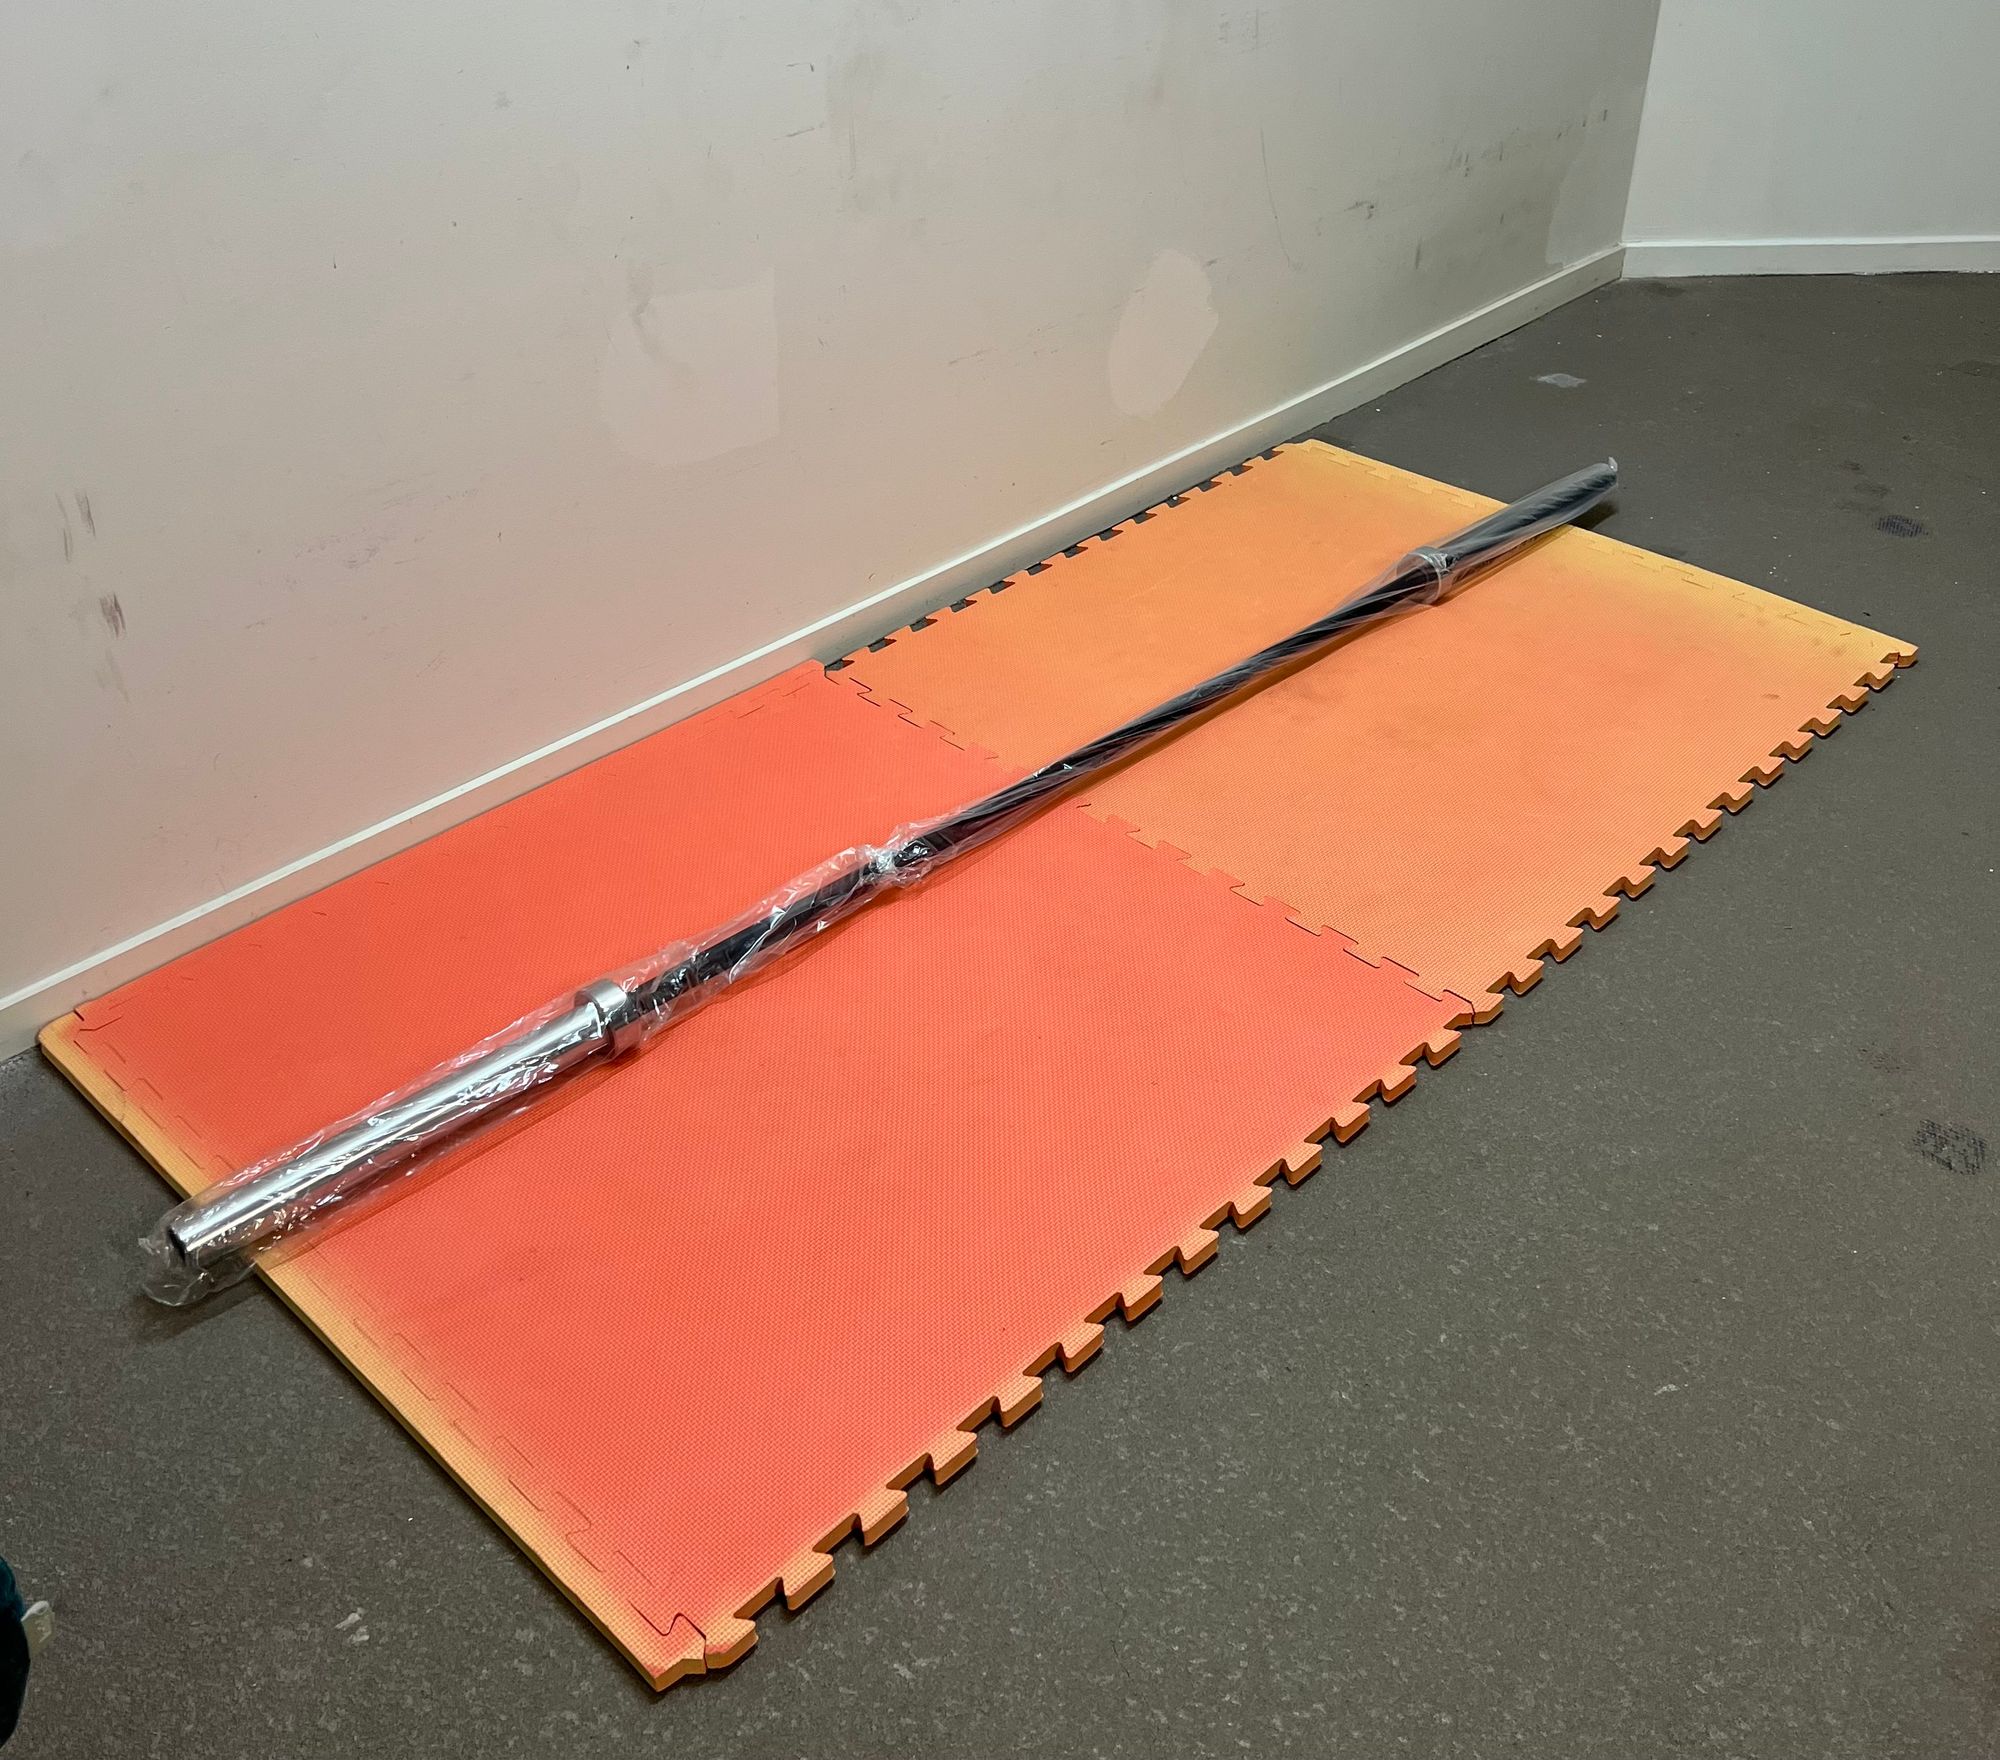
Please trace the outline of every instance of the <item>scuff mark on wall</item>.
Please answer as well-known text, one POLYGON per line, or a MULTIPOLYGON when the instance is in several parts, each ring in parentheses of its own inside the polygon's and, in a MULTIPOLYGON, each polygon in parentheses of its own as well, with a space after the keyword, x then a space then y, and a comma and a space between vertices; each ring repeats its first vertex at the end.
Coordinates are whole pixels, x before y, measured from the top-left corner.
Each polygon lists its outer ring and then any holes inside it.
POLYGON ((113 593, 99 596, 98 603, 100 614, 113 637, 123 636, 126 626, 126 619, 118 596, 113 593))
POLYGON ((54 495, 60 522, 60 541, 64 563, 74 562, 78 545, 78 536, 70 511, 72 499, 86 535, 93 539, 98 535, 94 511, 87 491, 76 490, 69 501, 59 492, 54 495))
POLYGON ((1220 324, 1208 277, 1199 263, 1179 250, 1165 249, 1155 257, 1144 280, 1127 301, 1113 336, 1106 367, 1113 402, 1127 415, 1146 416, 1155 413, 1176 395, 1220 324))
POLYGON ((664 467, 697 462, 768 441, 780 432, 781 416, 774 271, 767 269, 742 286, 655 293, 651 268, 632 265, 624 307, 613 316, 600 371, 599 406, 604 422, 622 447, 633 456, 664 467))
POLYGON ((1271 218, 1274 237, 1286 261, 1295 273, 1303 273, 1304 266, 1293 253, 1287 240, 1272 181, 1267 134, 1264 125, 1260 122, 1258 132, 1258 141, 1263 190, 1271 218))
POLYGON ((1588 110, 1570 113, 1553 123, 1522 124, 1484 141, 1461 139, 1441 171, 1428 165, 1397 181, 1396 199, 1421 204, 1425 215, 1421 253, 1413 259, 1413 272, 1423 271, 1416 292, 1420 301, 1442 290, 1446 310, 1466 277, 1501 271, 1518 279, 1573 264, 1603 246, 1603 214, 1615 207, 1617 164, 1586 144, 1598 126, 1602 106, 1593 100, 1588 110))

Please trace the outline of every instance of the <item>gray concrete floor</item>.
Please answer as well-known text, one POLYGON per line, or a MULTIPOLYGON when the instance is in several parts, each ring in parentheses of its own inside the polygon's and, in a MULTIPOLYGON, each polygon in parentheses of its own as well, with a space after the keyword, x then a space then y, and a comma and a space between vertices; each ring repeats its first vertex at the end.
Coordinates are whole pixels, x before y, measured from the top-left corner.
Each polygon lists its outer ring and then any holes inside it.
POLYGON ((1140 1753, 1978 1755, 2000 1748, 2000 1308, 2000 1063, 1996 689, 2000 689, 2000 277, 1624 284, 1601 291, 1333 425, 1329 437, 1411 468, 1505 494, 1614 450, 1629 484, 1606 530, 1919 641, 1922 664, 1361 1139, 1086 1371, 873 1554, 842 1551, 839 1583, 798 1619, 768 1615, 753 1658, 725 1677, 655 1697, 274 1299, 252 1288, 187 1321, 135 1299, 131 1240, 162 1206, 164 1189, 52 1072, 31 1057, 0 1068, 1 1549, 60 1612, 15 1751, 28 1757, 104 1755, 1140 1753))

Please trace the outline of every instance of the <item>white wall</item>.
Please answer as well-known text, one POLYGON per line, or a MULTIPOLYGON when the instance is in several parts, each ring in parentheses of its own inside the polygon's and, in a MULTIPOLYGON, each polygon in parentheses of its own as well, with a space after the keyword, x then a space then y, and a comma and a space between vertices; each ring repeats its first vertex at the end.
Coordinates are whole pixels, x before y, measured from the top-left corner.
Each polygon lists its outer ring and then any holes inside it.
POLYGON ((1991 0, 1663 0, 1627 221, 1629 273, 1664 274, 1795 269, 2000 268, 2000 3, 1991 0))
POLYGON ((362 0, 311 9, 239 0, 0 0, 0 717, 0 1014, 14 1031, 452 816, 741 685, 812 645, 824 654, 1395 381, 1612 272, 1652 31, 1653 0, 767 0, 759 8, 677 0, 362 0), (905 592, 785 646, 785 636, 916 578, 905 592), (638 704, 645 711, 529 764, 517 760, 638 704))

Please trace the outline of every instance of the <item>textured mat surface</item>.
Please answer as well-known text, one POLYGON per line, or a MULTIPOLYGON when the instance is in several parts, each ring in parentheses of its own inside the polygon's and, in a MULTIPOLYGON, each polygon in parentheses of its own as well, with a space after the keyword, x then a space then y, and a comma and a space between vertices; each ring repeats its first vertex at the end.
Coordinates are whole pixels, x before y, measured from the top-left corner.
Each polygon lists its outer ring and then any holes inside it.
MULTIPOLYGON (((1388 958, 1490 1010, 1500 986, 1533 983, 1542 953, 1568 954, 1585 924, 1599 925, 1720 821, 1916 656, 1914 648, 1767 593, 1582 531, 1565 531, 1437 606, 1385 624, 1131 764, 1090 795, 1089 808, 1344 937, 1370 959, 1388 958)), ((1266 456, 874 649, 852 656, 840 674, 882 703, 1029 767, 1310 620, 1410 547, 1489 512, 1497 503, 1316 442, 1266 456)))
MULTIPOLYGON (((619 1068, 565 1089, 559 1103, 273 1273, 292 1303, 656 1684, 737 1658, 755 1637, 748 1617, 780 1589, 796 1605, 831 1578, 830 1548, 857 1526, 872 1541, 903 1515, 902 1488, 926 1468, 942 1481, 971 1459, 977 1423, 1029 1410, 1052 1360, 1074 1368, 1097 1348, 1105 1315, 1145 1311, 1166 1268, 1202 1264, 1224 1219, 1255 1220, 1273 1177, 1310 1172, 1321 1136, 1359 1128, 1369 1094, 1406 1089, 1416 1055, 1447 1056, 1464 1000, 1435 997, 1066 806, 916 891, 860 917, 619 1068)), ((46 1048, 183 1190, 289 1140, 502 1024, 525 1003, 634 955, 656 928, 694 930, 851 836, 985 792, 1011 773, 888 716, 810 667, 374 868, 131 985, 51 1029, 46 1048), (443 940, 455 982, 434 976, 443 940)))
MULTIPOLYGON (((1380 629, 1161 749, 918 891, 864 915, 623 1066, 571 1085, 556 1102, 271 1275, 293 1305, 656 1684, 740 1657, 770 1596, 801 1602, 831 1578, 833 1545, 893 1527, 919 1472, 947 1478, 971 1458, 976 1425, 1031 1408, 1045 1367, 1087 1359, 1109 1312, 1143 1313, 1167 1268, 1202 1264, 1223 1219, 1254 1220, 1276 1175, 1295 1176, 1456 1042, 1453 1025, 1499 1006, 1491 985, 1521 984, 1666 862, 1912 652, 1776 598, 1580 534, 1565 534, 1439 608, 1380 629)), ((291 1141, 588 977, 716 921, 845 844, 961 802, 1298 625, 1392 557, 1492 504, 1319 446, 1284 449, 823 675, 804 667, 206 947, 54 1025, 45 1047, 183 1191, 291 1141)))

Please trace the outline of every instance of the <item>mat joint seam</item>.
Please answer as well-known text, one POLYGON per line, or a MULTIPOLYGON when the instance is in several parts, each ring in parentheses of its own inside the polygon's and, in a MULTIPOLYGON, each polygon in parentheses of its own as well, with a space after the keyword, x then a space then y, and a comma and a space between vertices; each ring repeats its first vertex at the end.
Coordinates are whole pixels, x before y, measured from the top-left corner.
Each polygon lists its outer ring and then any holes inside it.
MULTIPOLYGON (((1438 1068, 1459 1050, 1462 1037, 1453 1026, 1434 1030, 1333 1113, 1319 1133, 1271 1160, 1233 1195, 1087 1312, 1081 1323, 1049 1343, 961 1420, 747 1598, 728 1619, 728 1642, 682 1664, 658 1686, 663 1690, 687 1675, 731 1667, 758 1642, 757 1620, 782 1594, 788 1612, 798 1613, 837 1578, 836 1550, 855 1536, 869 1550, 902 1525, 909 1515, 908 1488, 928 1473, 939 1492, 976 1461, 980 1430, 996 1419, 1005 1435, 1042 1404, 1045 1376, 1059 1363, 1069 1379, 1102 1354, 1106 1322, 1117 1312, 1129 1330, 1157 1308, 1164 1292, 1164 1273, 1174 1268, 1188 1281, 1218 1258, 1224 1221, 1243 1234, 1270 1212, 1277 1180, 1294 1190, 1322 1166, 1325 1141, 1349 1142, 1369 1120, 1374 1096, 1392 1105, 1412 1091, 1419 1067, 1438 1068)), ((707 1626, 683 1612, 677 1618, 705 1637, 707 1626)))

